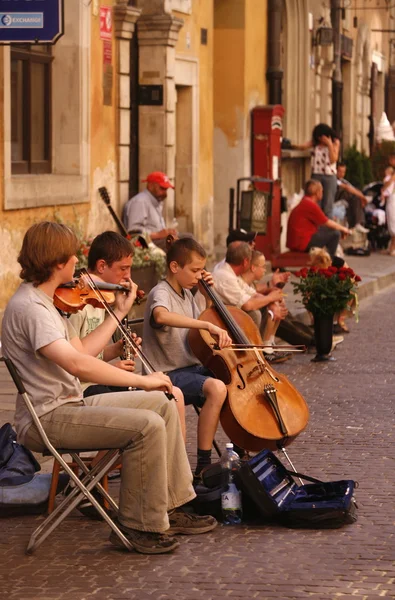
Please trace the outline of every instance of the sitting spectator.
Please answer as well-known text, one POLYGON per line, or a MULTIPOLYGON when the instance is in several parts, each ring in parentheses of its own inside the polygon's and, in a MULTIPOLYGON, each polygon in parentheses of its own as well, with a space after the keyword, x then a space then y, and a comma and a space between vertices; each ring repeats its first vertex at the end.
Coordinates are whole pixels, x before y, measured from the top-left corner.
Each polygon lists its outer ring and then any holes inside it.
POLYGON ((321 183, 315 180, 309 180, 306 184, 304 190, 305 194, 301 201, 291 212, 288 223, 287 240, 287 247, 292 251, 308 252, 313 247, 326 247, 330 255, 334 257, 339 242, 341 233, 347 235, 351 233, 349 229, 328 218, 321 209, 319 205, 323 193, 323 189, 321 183))
POLYGON ((254 250, 255 246, 255 243, 257 232, 248 232, 243 229, 235 229, 237 230, 232 230, 229 234, 226 239, 226 245, 229 246, 229 244, 235 241, 240 241, 247 242, 254 250))
MULTIPOLYGON (((272 276, 271 281, 266 283, 260 283, 266 271, 265 256, 259 251, 253 250, 249 269, 239 277, 243 289, 252 293, 257 293, 267 296, 272 292, 282 288, 286 283, 291 275, 289 271, 281 273, 277 270, 272 276)), ((289 314, 283 297, 280 301, 271 302, 258 310, 249 311, 248 313, 260 329, 263 341, 266 344, 274 345, 276 333, 280 323, 289 314)), ((266 352, 270 353, 270 347, 266 352)))
POLYGON ((369 230, 364 227, 365 219, 364 207, 367 205, 368 200, 361 191, 345 179, 346 171, 346 164, 340 161, 337 165, 337 188, 335 202, 342 200, 346 201, 346 216, 348 227, 360 232, 367 233, 369 230))
MULTIPOLYGON (((327 269, 330 265, 338 268, 343 267, 348 267, 347 263, 341 258, 336 256, 331 258, 328 252, 320 248, 312 248, 310 251, 310 265, 320 269, 327 269)), ((350 314, 354 314, 357 303, 357 297, 355 294, 354 297, 349 303, 348 307, 340 313, 335 316, 334 333, 337 334, 349 333, 349 329, 344 321, 350 314)))
MULTIPOLYGON (((252 311, 258 311, 262 308, 283 301, 283 295, 281 290, 277 288, 268 291, 270 293, 263 294, 258 292, 245 281, 241 279, 241 276, 250 270, 252 254, 252 250, 247 242, 234 241, 229 244, 224 262, 218 263, 213 270, 215 289, 223 301, 227 304, 240 308, 248 313, 252 311)), ((272 363, 283 362, 292 356, 287 352, 274 352, 269 349, 265 352, 266 359, 272 363)), ((278 318, 284 318, 287 312, 284 308, 276 309, 276 314, 284 316, 278 318)), ((271 340, 264 339, 264 343, 272 344, 271 340)), ((273 310, 271 316, 274 321, 275 316, 273 310)))
POLYGON ((160 247, 164 248, 166 238, 169 234, 173 235, 177 235, 177 230, 166 227, 165 220, 163 216, 163 206, 169 188, 174 189, 167 175, 158 171, 149 174, 143 181, 147 183, 147 188, 128 200, 123 209, 123 222, 126 228, 129 233, 144 233, 148 234, 153 242, 160 247))

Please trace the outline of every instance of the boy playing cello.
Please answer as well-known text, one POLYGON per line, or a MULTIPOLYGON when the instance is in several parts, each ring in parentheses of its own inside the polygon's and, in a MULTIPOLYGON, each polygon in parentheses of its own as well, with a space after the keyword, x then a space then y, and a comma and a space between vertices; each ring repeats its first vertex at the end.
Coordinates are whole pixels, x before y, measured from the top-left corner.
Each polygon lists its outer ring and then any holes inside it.
POLYGON ((172 383, 182 390, 186 404, 198 404, 202 405, 198 423, 197 465, 195 475, 199 474, 203 467, 211 463, 211 450, 222 407, 227 395, 227 388, 223 382, 213 377, 212 373, 202 365, 190 350, 187 338, 189 329, 204 329, 217 338, 220 349, 229 346, 233 343, 227 332, 211 323, 198 320, 199 310, 190 290, 197 285, 203 277, 210 285, 212 281, 211 275, 205 271, 206 253, 202 246, 192 238, 182 238, 172 244, 167 255, 167 275, 165 280, 158 283, 149 293, 145 311, 143 337, 143 350, 153 365, 167 373, 172 383))

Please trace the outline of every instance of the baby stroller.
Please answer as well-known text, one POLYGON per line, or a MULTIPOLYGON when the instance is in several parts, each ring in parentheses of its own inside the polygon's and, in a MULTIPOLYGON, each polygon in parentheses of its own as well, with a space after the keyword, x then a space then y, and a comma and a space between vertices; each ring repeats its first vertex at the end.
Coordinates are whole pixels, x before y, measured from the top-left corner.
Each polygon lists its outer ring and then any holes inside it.
POLYGON ((381 191, 383 184, 381 181, 368 184, 362 191, 365 196, 371 199, 365 208, 365 226, 369 229, 368 238, 372 250, 383 250, 387 248, 390 238, 386 224, 385 205, 381 205, 381 191))

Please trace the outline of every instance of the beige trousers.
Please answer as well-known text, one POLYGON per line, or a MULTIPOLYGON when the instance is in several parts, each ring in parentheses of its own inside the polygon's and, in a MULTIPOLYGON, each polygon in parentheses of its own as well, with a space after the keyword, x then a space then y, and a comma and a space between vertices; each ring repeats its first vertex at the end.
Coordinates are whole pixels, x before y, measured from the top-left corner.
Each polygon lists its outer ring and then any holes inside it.
MULTIPOLYGON (((125 526, 143 531, 164 532, 169 528, 168 511, 184 504, 195 497, 192 485, 192 476, 180 427, 178 413, 174 400, 169 401, 163 393, 137 391, 104 394, 88 397, 78 404, 68 403, 43 416, 40 420, 52 444, 57 448, 98 449, 123 448, 119 513, 119 521, 125 526)), ((36 428, 33 424, 26 433, 25 446, 36 451, 42 451, 43 446, 36 428)))

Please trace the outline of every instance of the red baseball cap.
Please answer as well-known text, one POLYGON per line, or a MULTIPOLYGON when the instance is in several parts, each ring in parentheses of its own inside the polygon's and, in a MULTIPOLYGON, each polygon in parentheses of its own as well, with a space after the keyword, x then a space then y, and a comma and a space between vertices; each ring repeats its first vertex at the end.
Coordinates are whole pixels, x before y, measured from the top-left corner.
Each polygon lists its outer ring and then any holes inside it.
POLYGON ((158 183, 161 187, 166 188, 170 188, 174 189, 174 187, 170 182, 168 177, 165 173, 161 172, 151 172, 143 182, 158 183))

